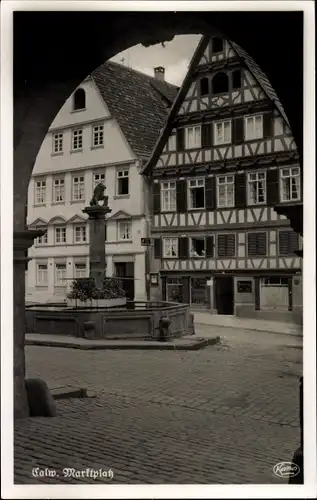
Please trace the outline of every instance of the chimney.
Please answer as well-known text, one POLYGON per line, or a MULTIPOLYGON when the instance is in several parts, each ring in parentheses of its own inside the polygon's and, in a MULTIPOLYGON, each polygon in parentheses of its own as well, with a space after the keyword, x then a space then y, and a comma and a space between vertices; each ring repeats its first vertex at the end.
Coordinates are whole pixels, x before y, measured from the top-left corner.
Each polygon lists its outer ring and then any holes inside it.
POLYGON ((165 68, 161 66, 159 66, 154 68, 154 75, 156 79, 163 81, 165 80, 165 68))

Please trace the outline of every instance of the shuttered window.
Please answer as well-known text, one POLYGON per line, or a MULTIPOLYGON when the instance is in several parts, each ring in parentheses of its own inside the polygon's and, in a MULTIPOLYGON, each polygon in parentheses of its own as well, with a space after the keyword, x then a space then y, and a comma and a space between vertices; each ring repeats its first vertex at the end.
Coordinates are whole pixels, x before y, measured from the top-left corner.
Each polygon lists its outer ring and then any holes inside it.
POLYGON ((248 256, 266 256, 267 252, 267 233, 265 232, 255 232, 253 233, 248 233, 248 256))
POLYGON ((236 241, 235 234, 222 234, 217 236, 217 253, 218 257, 234 257, 236 253, 236 241))
POLYGON ((279 231, 279 255, 282 256, 294 255, 296 250, 298 250, 299 246, 299 239, 298 234, 293 231, 288 230, 286 231, 279 231))

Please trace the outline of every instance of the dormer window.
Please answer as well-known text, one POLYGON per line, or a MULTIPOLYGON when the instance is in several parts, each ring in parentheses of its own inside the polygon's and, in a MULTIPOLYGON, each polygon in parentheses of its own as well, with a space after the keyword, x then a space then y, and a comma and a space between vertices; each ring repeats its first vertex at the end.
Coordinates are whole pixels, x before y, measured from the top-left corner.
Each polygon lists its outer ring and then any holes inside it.
POLYGON ((74 111, 78 110, 82 110, 86 108, 86 94, 84 89, 80 88, 75 91, 73 98, 73 109, 74 111))
POLYGON ((226 73, 220 72, 213 77, 212 84, 212 91, 213 95, 221 94, 230 92, 229 91, 229 81, 228 76, 226 73))
POLYGON ((209 93, 209 79, 205 77, 200 80, 200 95, 203 96, 208 95, 209 93))
POLYGON ((224 48, 224 42, 222 38, 217 37, 213 37, 212 40, 212 53, 214 54, 218 53, 223 52, 224 48))

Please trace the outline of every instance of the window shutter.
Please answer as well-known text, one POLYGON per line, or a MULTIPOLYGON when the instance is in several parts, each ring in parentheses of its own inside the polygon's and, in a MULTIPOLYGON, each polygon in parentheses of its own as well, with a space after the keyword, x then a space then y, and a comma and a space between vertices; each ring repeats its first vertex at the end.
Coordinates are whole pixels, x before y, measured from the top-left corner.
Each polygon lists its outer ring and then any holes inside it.
POLYGON ((161 209, 161 202, 160 195, 161 187, 160 183, 154 183, 153 186, 153 213, 155 214, 160 213, 161 209))
POLYGON ((176 130, 176 147, 177 151, 183 151, 185 148, 185 130, 182 128, 176 130))
POLYGON ((236 244, 235 234, 222 234, 218 235, 218 242, 217 240, 218 246, 218 257, 234 257, 236 253, 236 244))
POLYGON ((271 112, 263 115, 263 137, 266 138, 271 138, 273 134, 272 135, 273 123, 273 115, 271 112))
POLYGON ((279 181, 278 183, 279 170, 277 169, 275 170, 268 170, 267 173, 267 205, 270 206, 274 206, 278 204, 279 202, 279 181))
POLYGON ((178 239, 178 253, 179 259, 187 259, 188 257, 188 237, 181 237, 179 238, 178 239))
POLYGON ((298 234, 293 231, 287 230, 285 231, 279 231, 279 254, 280 256, 284 256, 293 255, 296 250, 298 250, 299 246, 299 239, 298 234))
POLYGON ((218 235, 217 240, 217 253, 218 257, 224 257, 226 254, 226 235, 218 235))
POLYGON ((265 256, 267 253, 267 233, 265 232, 255 232, 253 233, 248 233, 248 256, 265 256))
POLYGON ((201 140, 202 148, 207 148, 212 146, 212 124, 204 124, 206 123, 202 124, 202 136, 201 140))
POLYGON ((246 184, 245 173, 240 173, 242 174, 236 174, 235 179, 235 207, 238 208, 245 208, 246 206, 246 184))
POLYGON ((162 293, 162 300, 165 301, 166 301, 166 277, 162 277, 161 279, 162 293))
POLYGON ((177 181, 176 186, 177 211, 179 213, 185 213, 187 210, 187 203, 186 182, 185 180, 184 180, 177 181))
POLYGON ((254 281, 255 299, 255 310, 260 310, 260 278, 256 277, 255 279, 254 277, 254 281))
POLYGON ((214 236, 212 235, 206 237, 206 257, 214 257, 214 236))
POLYGON ((216 207, 216 178, 214 177, 207 177, 205 180, 205 201, 206 209, 209 210, 214 210, 216 207))
POLYGON ((236 254, 236 241, 235 234, 228 234, 227 237, 227 257, 234 257, 236 254))
POLYGON ((154 238, 154 258, 160 259, 162 255, 162 242, 161 238, 154 238))
POLYGON ((236 118, 232 120, 232 143, 237 145, 243 143, 244 139, 244 119, 242 118, 236 118))
POLYGON ((186 304, 189 304, 189 294, 190 278, 188 277, 183 277, 182 280, 182 302, 186 304))

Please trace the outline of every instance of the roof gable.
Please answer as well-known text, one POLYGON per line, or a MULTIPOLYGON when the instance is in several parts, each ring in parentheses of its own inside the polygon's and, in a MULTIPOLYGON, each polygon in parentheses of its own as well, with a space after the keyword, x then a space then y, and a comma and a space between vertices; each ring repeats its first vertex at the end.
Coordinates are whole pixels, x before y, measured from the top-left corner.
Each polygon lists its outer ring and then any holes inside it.
POLYGON ((117 63, 108 61, 95 70, 91 75, 95 82, 111 114, 116 120, 131 148, 136 156, 149 157, 154 147, 161 130, 164 125, 168 115, 169 108, 172 104, 178 90, 176 86, 159 80, 117 63))
POLYGON ((34 226, 47 226, 48 222, 41 218, 37 218, 37 219, 30 223, 29 226, 29 227, 34 226))
POLYGON ((107 217, 107 220, 115 220, 126 219, 130 219, 132 218, 131 214, 128 213, 122 210, 119 210, 119 211, 112 215, 113 216, 107 217))
POLYGON ((49 224, 62 224, 62 225, 66 224, 66 219, 63 217, 59 216, 55 216, 49 220, 48 223, 49 224))
POLYGON ((86 223, 87 218, 81 215, 76 214, 77 215, 75 215, 71 218, 68 220, 68 223, 86 223))

